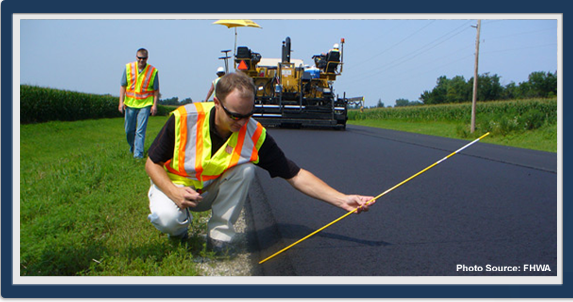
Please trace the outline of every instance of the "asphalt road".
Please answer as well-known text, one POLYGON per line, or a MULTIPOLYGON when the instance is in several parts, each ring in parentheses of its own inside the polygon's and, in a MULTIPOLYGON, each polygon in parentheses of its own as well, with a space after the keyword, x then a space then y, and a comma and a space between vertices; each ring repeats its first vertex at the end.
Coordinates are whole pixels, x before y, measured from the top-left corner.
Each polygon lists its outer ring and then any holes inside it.
MULTIPOLYGON (((260 275, 274 276, 557 276, 557 154, 487 144, 487 138, 443 162, 379 199, 369 212, 351 215, 272 259, 258 266, 260 275), (525 264, 538 265, 551 271, 527 271, 525 264), (488 266, 493 269, 508 266, 519 271, 488 271, 488 266), (471 271, 471 267, 483 270, 471 271)), ((268 129, 288 157, 342 192, 376 196, 446 156, 469 142, 451 139, 349 125, 346 131, 294 129, 268 129)), ((262 260, 345 214, 342 210, 308 197, 297 191, 280 178, 271 179, 266 171, 259 169, 246 206, 252 250, 262 260)))

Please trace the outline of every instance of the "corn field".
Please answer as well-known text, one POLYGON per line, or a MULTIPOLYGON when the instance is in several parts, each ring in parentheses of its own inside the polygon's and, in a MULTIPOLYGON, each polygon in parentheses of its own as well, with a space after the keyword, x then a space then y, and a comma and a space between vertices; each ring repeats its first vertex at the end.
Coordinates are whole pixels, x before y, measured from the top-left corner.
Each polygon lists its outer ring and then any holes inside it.
MULTIPOLYGON (((20 85, 20 124, 38 123, 52 121, 73 121, 89 119, 110 118, 122 117, 123 115, 118 111, 119 99, 117 96, 92 94, 26 85, 20 85)), ((166 115, 169 111, 168 109, 158 105, 158 115, 166 115)))
MULTIPOLYGON (((530 130, 537 129, 545 125, 557 125, 557 99, 532 99, 528 100, 484 102, 476 104, 476 126, 484 131, 492 131, 501 134, 506 134, 510 132, 530 130)), ((380 119, 410 121, 458 122, 462 124, 469 124, 471 120, 471 102, 462 104, 434 105, 400 107, 394 108, 380 108, 368 109, 363 112, 356 110, 349 110, 349 120, 361 120, 380 119)))

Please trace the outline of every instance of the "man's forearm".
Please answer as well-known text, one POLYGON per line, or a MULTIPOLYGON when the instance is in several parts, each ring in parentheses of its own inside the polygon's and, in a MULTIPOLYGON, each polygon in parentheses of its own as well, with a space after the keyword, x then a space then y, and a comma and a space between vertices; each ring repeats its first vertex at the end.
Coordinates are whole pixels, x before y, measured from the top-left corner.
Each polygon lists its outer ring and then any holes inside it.
POLYGON ((121 86, 120 89, 120 94, 119 99, 120 103, 123 103, 125 98, 126 88, 127 87, 121 86))
POLYGON ((352 211, 355 210, 357 214, 363 211, 368 211, 369 206, 368 202, 374 203, 374 200, 372 196, 353 195, 349 195, 342 193, 331 187, 323 181, 308 171, 301 169, 295 177, 287 180, 293 187, 305 194, 316 199, 318 199, 348 211, 352 211))
POLYGON ((307 195, 316 199, 318 199, 341 208, 344 201, 345 194, 339 192, 330 186, 310 172, 303 169, 301 169, 298 174, 294 177, 287 180, 294 188, 307 195))

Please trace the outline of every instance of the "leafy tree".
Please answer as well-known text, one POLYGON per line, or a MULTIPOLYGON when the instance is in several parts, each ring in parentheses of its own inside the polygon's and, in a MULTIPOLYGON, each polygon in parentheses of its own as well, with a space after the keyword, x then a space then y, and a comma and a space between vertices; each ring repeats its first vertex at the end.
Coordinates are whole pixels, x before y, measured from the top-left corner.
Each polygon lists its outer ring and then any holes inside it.
MULTIPOLYGON (((480 101, 486 101, 497 100, 501 99, 502 91, 503 89, 500 83, 500 77, 496 74, 490 77, 489 73, 487 73, 478 76, 478 94, 477 99, 480 101)), ((471 83, 473 88, 473 77, 471 83)))
POLYGON ((182 99, 184 100, 180 101, 180 105, 183 105, 193 103, 192 99, 190 98, 185 98, 187 99, 182 99))
POLYGON ((448 81, 446 89, 447 92, 446 97, 446 103, 459 103, 471 101, 472 90, 473 88, 473 83, 466 82, 465 78, 462 76, 455 76, 452 80, 448 81))
POLYGON ((159 100, 159 104, 164 105, 179 105, 178 97, 172 97, 174 98, 159 100))
POLYGON ((177 106, 181 106, 186 104, 193 103, 192 99, 191 98, 187 98, 181 101, 179 101, 178 97, 172 97, 174 98, 164 99, 163 100, 161 99, 159 100, 159 104, 164 105, 177 106))
POLYGON ((504 88, 501 95, 501 100, 508 100, 521 98, 520 97, 521 94, 519 86, 514 82, 510 82, 509 84, 505 86, 505 90, 504 88))
POLYGON ((447 87, 450 81, 446 76, 440 76, 437 81, 437 85, 434 89, 431 94, 431 97, 432 103, 438 104, 441 103, 445 103, 447 98, 447 87))
POLYGON ((557 77, 556 73, 544 72, 534 72, 529 75, 528 79, 529 86, 528 97, 544 97, 555 96, 557 93, 557 77))

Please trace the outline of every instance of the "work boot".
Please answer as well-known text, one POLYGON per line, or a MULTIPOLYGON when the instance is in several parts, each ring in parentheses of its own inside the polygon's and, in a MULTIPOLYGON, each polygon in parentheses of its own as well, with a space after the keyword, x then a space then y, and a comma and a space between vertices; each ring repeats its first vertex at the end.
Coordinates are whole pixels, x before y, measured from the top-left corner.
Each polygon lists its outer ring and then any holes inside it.
POLYGON ((233 257, 236 255, 236 251, 232 243, 231 242, 223 241, 211 238, 210 236, 207 236, 207 250, 214 252, 216 256, 226 256, 233 257))
POLYGON ((171 241, 176 242, 186 243, 189 239, 189 235, 188 232, 185 232, 184 234, 177 236, 172 236, 168 234, 168 237, 171 241))

